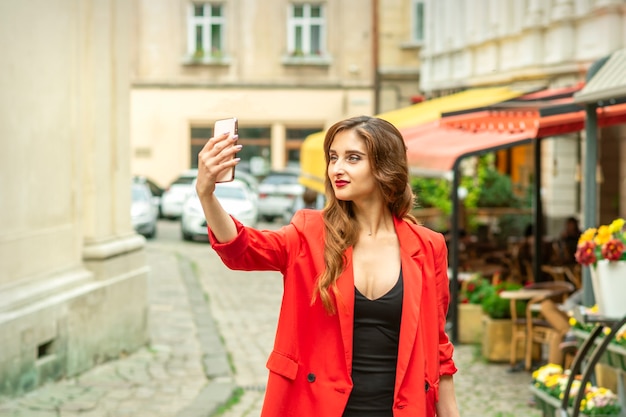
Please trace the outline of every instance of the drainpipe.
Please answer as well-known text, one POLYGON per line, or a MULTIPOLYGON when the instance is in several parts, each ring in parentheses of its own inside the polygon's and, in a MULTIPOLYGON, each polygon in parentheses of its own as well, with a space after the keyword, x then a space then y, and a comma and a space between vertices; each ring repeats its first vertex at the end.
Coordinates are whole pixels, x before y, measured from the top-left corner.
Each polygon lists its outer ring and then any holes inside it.
MULTIPOLYGON (((584 200, 585 204, 583 212, 583 230, 597 226, 597 181, 596 177, 597 155, 597 104, 594 102, 585 104, 586 119, 585 124, 586 137, 585 142, 584 175, 583 174, 584 187, 584 200)), ((582 274, 583 300, 583 304, 589 306, 594 305, 594 299, 591 279, 589 267, 583 267, 582 274)))
POLYGON ((376 115, 380 113, 380 84, 379 61, 379 17, 378 13, 379 5, 379 0, 372 0, 372 63, 374 99, 374 114, 376 115))

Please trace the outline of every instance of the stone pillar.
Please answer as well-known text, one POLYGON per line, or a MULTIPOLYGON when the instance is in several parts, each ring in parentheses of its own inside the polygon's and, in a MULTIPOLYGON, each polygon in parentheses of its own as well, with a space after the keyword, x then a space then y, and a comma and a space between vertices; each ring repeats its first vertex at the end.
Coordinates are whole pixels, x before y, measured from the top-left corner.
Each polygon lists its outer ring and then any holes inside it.
POLYGON ((133 232, 130 221, 129 88, 131 35, 133 4, 124 0, 61 0, 53 2, 35 0, 31 2, 0 2, 0 39, 6 47, 2 56, 12 65, 0 80, 0 136, 5 146, 0 158, 3 174, 0 180, 4 204, 0 203, 0 350, 0 397, 22 394, 50 380, 75 375, 100 362, 143 345, 147 339, 145 280, 148 272, 143 250, 145 240, 133 232), (20 42, 11 42, 21 32, 20 42))
POLYGON ((280 170, 286 167, 286 128, 284 124, 278 123, 273 123, 271 130, 271 165, 272 169, 276 170, 280 170))

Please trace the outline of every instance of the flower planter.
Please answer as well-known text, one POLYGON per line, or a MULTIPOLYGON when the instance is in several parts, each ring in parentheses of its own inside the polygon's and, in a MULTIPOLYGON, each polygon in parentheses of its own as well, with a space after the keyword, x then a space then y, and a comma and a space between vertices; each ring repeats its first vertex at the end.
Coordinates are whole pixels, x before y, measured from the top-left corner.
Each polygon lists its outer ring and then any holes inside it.
POLYGON ((460 343, 467 344, 472 344, 481 343, 483 331, 483 318, 484 314, 481 305, 465 303, 463 304, 458 304, 458 311, 459 323, 458 327, 459 331, 458 338, 460 343))
MULTIPOLYGON (((531 384, 530 390, 535 400, 536 407, 542 412, 542 417, 560 417, 563 415, 560 413, 561 407, 561 401, 531 384)), ((611 415, 603 414, 595 414, 594 417, 619 417, 623 414, 615 414, 611 415)), ((573 414, 573 410, 569 406, 567 415, 570 416, 573 414)), ((588 414, 580 412, 579 417, 589 417, 588 414)))
POLYGON ((531 384, 530 390, 535 400, 536 406, 542 413, 542 417, 558 417, 557 411, 560 407, 560 401, 557 399, 549 395, 545 392, 532 385, 531 384))
POLYGON ((598 260, 596 267, 591 267, 592 283, 595 298, 601 314, 609 317, 620 318, 626 315, 626 303, 624 303, 624 294, 626 294, 626 261, 618 261, 598 260))
MULTIPOLYGON (((614 343, 610 343, 606 350, 600 358, 600 362, 614 368, 622 373, 626 375, 626 347, 614 343)), ((583 343, 589 335, 589 332, 581 329, 574 329, 573 333, 576 337, 579 344, 583 343)), ((602 339, 600 337, 594 341, 596 345, 600 343, 602 339)))
MULTIPOLYGON (((511 347, 512 325, 511 319, 495 319, 483 314, 482 354, 484 358, 491 362, 510 362, 511 352, 511 347)), ((519 342, 516 353, 516 359, 521 361, 524 357, 524 346, 519 342)))

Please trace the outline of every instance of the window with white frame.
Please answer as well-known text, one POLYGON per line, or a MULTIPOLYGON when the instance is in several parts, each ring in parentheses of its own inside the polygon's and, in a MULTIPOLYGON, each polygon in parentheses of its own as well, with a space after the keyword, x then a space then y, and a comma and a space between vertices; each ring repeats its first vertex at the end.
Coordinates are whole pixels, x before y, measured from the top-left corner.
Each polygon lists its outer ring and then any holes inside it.
POLYGON ((225 29, 224 6, 218 3, 192 3, 189 10, 188 41, 188 51, 189 55, 196 59, 213 58, 221 58, 224 54, 224 33, 225 29))
POLYGON ((424 40, 425 25, 424 20, 425 16, 424 9, 424 0, 413 0, 411 7, 411 41, 418 43, 422 43, 424 40))
POLYGON ((288 18, 288 54, 294 57, 315 56, 323 56, 326 54, 325 45, 325 37, 326 25, 323 6, 319 4, 305 3, 290 4, 288 18))

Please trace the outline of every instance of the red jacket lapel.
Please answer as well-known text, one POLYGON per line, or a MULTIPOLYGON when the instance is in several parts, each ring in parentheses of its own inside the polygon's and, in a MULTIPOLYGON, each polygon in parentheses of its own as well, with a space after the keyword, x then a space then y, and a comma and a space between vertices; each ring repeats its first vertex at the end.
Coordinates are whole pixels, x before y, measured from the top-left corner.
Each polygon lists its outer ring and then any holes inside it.
POLYGON ((399 219, 395 219, 395 224, 400 244, 402 269, 404 281, 404 285, 403 304, 399 345, 397 375, 396 374, 397 388, 401 385, 409 365, 411 355, 414 351, 419 322, 422 291, 422 265, 424 260, 424 256, 421 252, 421 248, 410 229, 410 226, 404 221, 399 219))

